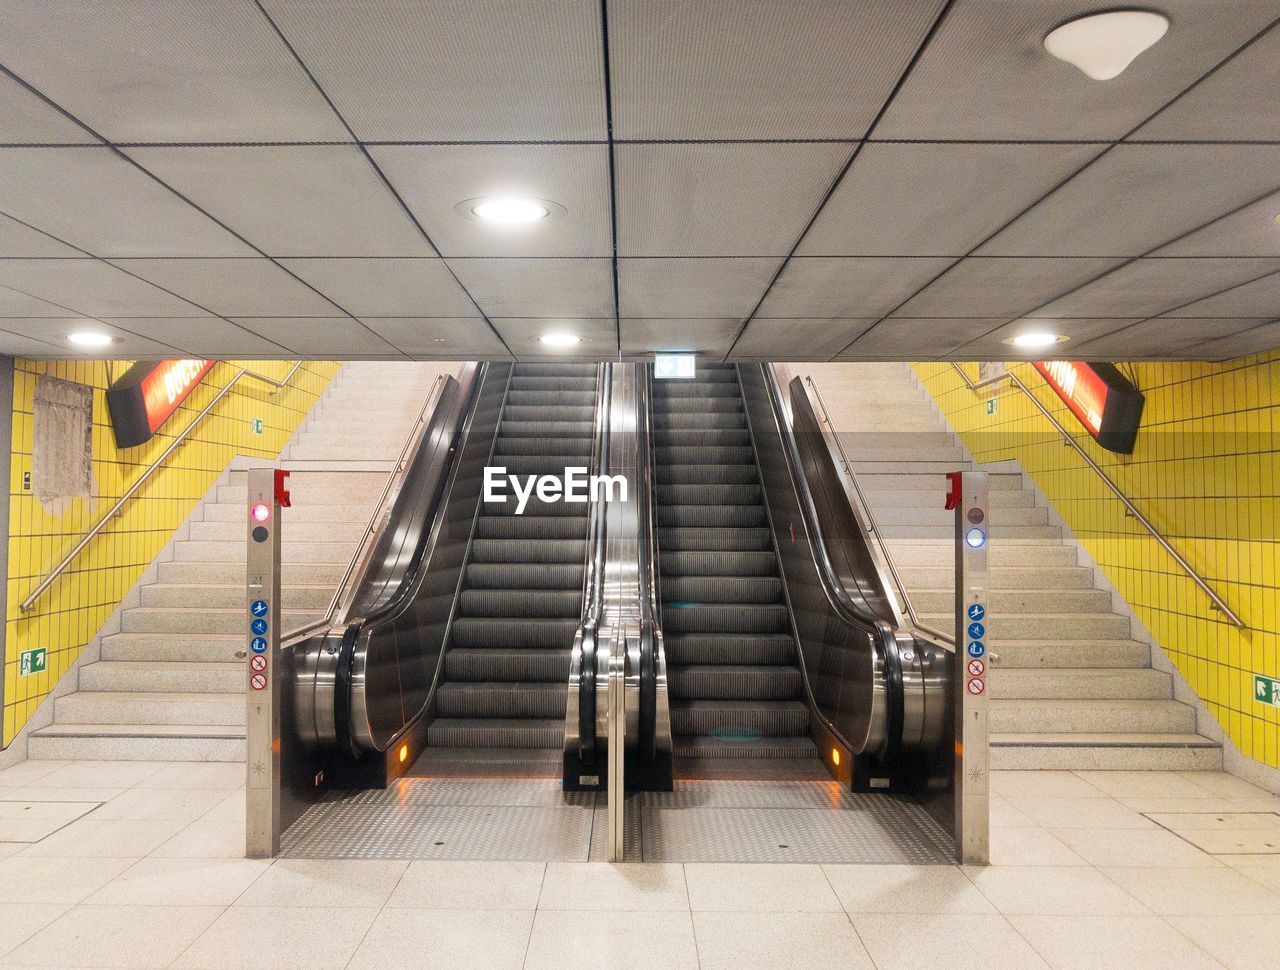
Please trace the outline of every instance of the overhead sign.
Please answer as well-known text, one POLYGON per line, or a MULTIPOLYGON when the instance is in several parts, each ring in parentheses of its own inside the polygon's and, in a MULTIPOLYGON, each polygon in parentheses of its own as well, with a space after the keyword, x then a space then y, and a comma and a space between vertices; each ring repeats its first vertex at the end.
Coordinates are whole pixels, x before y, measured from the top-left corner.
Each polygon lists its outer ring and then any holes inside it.
POLYGON ((695 354, 661 354, 655 356, 654 375, 656 379, 691 379, 695 377, 696 369, 695 354))
POLYGON ((202 359, 184 359, 159 361, 141 361, 135 364, 106 391, 108 409, 117 444, 121 448, 132 447, 148 441, 214 366, 217 361, 202 359))
POLYGON ((1132 454, 1145 400, 1144 396, 1112 364, 1069 361, 1033 361, 1033 365, 1094 439, 1104 448, 1120 454, 1132 454))

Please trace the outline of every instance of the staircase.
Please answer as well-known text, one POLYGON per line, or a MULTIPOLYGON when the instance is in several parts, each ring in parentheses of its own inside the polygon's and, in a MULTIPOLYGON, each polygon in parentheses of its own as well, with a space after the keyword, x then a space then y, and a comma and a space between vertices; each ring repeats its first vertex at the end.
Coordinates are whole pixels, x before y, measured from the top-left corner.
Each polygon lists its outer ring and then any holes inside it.
MULTIPOLYGON (((28 757, 64 759, 239 761, 245 758, 244 663, 235 656, 245 645, 245 560, 247 488, 244 470, 231 470, 220 477, 160 559, 122 604, 119 631, 102 637, 100 660, 81 667, 78 691, 56 698, 53 723, 30 735, 28 757)), ((322 616, 359 540, 376 500, 441 366, 436 364, 362 362, 345 364, 283 454, 281 464, 289 469, 293 507, 285 514, 282 548, 282 630, 287 631, 322 616)))
MULTIPOLYGON (((1016 472, 994 471, 990 474, 991 593, 988 609, 992 652, 1000 659, 990 670, 992 768, 1220 770, 1221 746, 1197 734, 1195 710, 1174 699, 1171 675, 1151 668, 1150 646, 1132 639, 1129 617, 1113 610, 1111 592, 1096 584, 1092 569, 1081 565, 1081 550, 1050 519, 1047 501, 1016 472)), ((953 513, 943 510, 944 472, 977 467, 905 363, 835 365, 803 369, 813 375, 922 621, 949 632, 953 629, 953 513)))

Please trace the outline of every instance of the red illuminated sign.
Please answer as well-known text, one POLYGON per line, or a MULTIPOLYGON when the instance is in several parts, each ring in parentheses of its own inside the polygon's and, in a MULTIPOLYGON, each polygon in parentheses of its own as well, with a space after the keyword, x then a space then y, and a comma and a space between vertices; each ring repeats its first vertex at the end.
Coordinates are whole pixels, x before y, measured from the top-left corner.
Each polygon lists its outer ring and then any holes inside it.
POLYGON ((217 362, 205 359, 181 359, 183 360, 143 361, 135 364, 107 391, 107 403, 118 447, 130 447, 144 443, 151 438, 217 362))
POLYGON ((1032 364, 1095 440, 1106 449, 1128 455, 1133 452, 1145 398, 1112 364, 1069 361, 1036 361, 1032 364))

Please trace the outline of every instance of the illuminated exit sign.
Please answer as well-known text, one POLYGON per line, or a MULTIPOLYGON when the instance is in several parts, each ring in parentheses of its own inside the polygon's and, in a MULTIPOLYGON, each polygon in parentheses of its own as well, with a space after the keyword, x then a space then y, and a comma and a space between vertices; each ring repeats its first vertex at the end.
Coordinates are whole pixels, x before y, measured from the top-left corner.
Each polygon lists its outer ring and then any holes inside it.
POLYGON ((159 361, 141 361, 133 365, 107 392, 107 404, 117 445, 122 448, 140 445, 149 440, 214 366, 216 361, 204 359, 184 359, 159 361))
POLYGON ((1034 361, 1033 365, 1089 433, 1103 447, 1119 454, 1132 454, 1145 400, 1144 396, 1112 364, 1060 361, 1034 361))
POLYGON ((694 377, 696 368, 694 354, 661 354, 655 356, 654 371, 654 377, 658 379, 690 379, 694 377))

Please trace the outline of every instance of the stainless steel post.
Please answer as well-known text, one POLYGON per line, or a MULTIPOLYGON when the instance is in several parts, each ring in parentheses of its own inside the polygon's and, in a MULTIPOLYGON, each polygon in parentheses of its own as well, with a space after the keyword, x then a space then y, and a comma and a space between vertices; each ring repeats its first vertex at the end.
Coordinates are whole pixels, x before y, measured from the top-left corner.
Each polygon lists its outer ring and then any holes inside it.
POLYGON ((966 471, 952 474, 948 506, 955 509, 956 552, 955 557, 956 638, 955 717, 955 834, 957 862, 982 865, 989 863, 989 708, 988 675, 990 662, 988 616, 989 484, 987 472, 966 471))
POLYGON ((246 855, 250 858, 272 858, 278 853, 281 830, 280 711, 281 682, 280 613, 281 507, 289 503, 284 484, 287 473, 271 468, 255 468, 248 471, 246 612, 244 619, 247 726, 246 855))
POLYGON ((609 723, 607 799, 607 862, 625 862, 625 772, 626 750, 626 677, 628 642, 626 627, 621 624, 615 631, 609 657, 608 696, 609 723))

